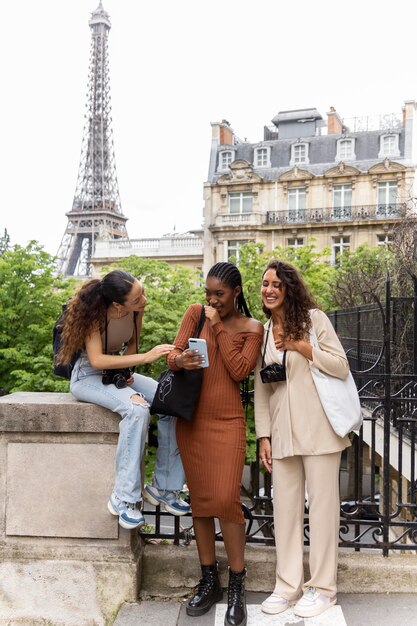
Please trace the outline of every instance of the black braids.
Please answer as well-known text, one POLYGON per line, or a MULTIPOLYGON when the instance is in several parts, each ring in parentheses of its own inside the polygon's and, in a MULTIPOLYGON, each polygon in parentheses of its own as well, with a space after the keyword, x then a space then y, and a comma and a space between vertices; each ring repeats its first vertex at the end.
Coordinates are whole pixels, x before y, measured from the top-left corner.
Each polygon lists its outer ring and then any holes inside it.
POLYGON ((248 308, 243 292, 242 278, 239 270, 236 265, 228 262, 220 262, 211 267, 207 275, 207 279, 211 277, 216 278, 233 289, 238 286, 241 288, 241 292, 238 296, 237 299, 238 310, 243 313, 248 317, 252 317, 248 308))

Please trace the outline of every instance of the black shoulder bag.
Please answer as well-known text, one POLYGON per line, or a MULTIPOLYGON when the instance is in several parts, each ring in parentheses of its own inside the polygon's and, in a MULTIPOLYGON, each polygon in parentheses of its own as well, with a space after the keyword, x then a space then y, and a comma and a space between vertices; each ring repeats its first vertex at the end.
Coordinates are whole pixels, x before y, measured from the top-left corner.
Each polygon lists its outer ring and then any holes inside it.
MULTIPOLYGON (((150 414, 169 415, 179 417, 188 421, 192 420, 193 415, 199 396, 203 378, 203 368, 190 370, 182 369, 175 371, 170 369, 163 371, 158 379, 158 384, 154 398, 150 410, 150 414)), ((198 337, 202 329, 205 322, 205 310, 203 305, 201 313, 194 337, 198 337)))

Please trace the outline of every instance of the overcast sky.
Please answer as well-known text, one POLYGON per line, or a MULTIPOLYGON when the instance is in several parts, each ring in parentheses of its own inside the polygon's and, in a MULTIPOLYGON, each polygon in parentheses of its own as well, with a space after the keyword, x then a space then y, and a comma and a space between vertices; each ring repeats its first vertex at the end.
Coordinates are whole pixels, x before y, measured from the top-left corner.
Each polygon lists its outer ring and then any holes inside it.
MULTIPOLYGON (((123 212, 129 219, 127 226, 130 238, 157 236, 173 231, 182 232, 202 226, 203 184, 207 177, 211 137, 211 122, 227 118, 238 136, 253 142, 262 140, 264 128, 278 111, 316 106, 324 117, 331 105, 343 116, 399 112, 405 100, 417 99, 417 51, 415 45, 415 0, 405 0, 396 4, 382 0, 352 0, 347 3, 322 0, 283 3, 278 0, 153 0, 103 0, 104 8, 110 15, 109 51, 113 125, 117 171, 123 212)), ((99 0, 10 0, 2 3, 0 33, 2 95, 0 105, 2 127, 0 147, 2 180, 0 234, 7 227, 13 244, 38 239, 49 253, 56 254, 67 223, 66 212, 71 209, 78 169, 85 112, 90 42, 89 19, 99 0)))

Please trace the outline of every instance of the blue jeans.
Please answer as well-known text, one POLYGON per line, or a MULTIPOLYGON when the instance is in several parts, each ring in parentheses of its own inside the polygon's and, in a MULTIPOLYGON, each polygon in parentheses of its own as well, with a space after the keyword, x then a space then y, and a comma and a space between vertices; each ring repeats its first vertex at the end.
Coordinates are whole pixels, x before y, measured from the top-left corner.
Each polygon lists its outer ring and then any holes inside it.
MULTIPOLYGON (((114 494, 122 501, 133 503, 141 501, 142 477, 142 463, 150 418, 149 408, 151 404, 158 384, 152 378, 134 373, 134 382, 121 390, 112 385, 102 385, 102 371, 92 367, 86 354, 82 353, 74 366, 70 387, 71 392, 79 401, 90 402, 105 407, 120 415, 119 436, 116 452, 114 494), (137 392, 143 393, 146 404, 132 402, 132 397, 137 392)), ((184 472, 176 440, 176 418, 171 416, 160 416, 157 423, 158 441, 157 457, 153 481, 154 486, 161 490, 177 491, 182 489, 184 481, 184 472)))

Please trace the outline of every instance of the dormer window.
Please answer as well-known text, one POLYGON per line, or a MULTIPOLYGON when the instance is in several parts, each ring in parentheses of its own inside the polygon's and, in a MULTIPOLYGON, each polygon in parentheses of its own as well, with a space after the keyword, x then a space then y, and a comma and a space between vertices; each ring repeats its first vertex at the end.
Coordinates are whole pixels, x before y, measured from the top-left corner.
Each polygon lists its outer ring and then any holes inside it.
POLYGON ((354 139, 350 138, 342 138, 337 141, 336 162, 354 160, 356 157, 354 151, 354 145, 355 147, 354 139))
POLYGON ((234 159, 234 151, 232 150, 224 150, 219 153, 219 161, 218 170, 220 171, 224 171, 228 170, 230 165, 233 161, 234 159))
POLYGON ((261 147, 255 149, 254 158, 254 167, 259 168, 270 167, 270 147, 261 147))
POLYGON ((380 140, 380 149, 378 157, 400 157, 399 144, 399 137, 398 133, 390 133, 388 134, 381 135, 380 140))
POLYGON ((308 143, 296 143, 291 146, 291 153, 290 166, 294 166, 300 164, 309 164, 308 151, 309 146, 308 143))

